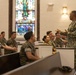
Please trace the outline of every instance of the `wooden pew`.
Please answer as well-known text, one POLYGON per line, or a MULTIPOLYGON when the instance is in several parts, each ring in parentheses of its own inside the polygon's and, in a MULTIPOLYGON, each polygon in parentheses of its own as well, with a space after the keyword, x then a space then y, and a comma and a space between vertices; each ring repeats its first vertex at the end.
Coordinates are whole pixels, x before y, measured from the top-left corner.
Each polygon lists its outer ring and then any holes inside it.
POLYGON ((17 68, 21 66, 20 63, 19 53, 11 53, 13 54, 9 54, 2 56, 0 56, 0 74, 2 74, 9 71, 17 68))
POLYGON ((21 68, 16 69, 2 75, 43 75, 45 72, 45 75, 46 75, 50 74, 50 70, 53 68, 57 67, 61 67, 62 66, 61 63, 60 56, 58 52, 57 54, 46 57, 36 61, 30 64, 20 67, 21 68))
POLYGON ((58 67, 62 67, 61 62, 60 55, 61 54, 57 53, 56 54, 43 58, 32 63, 18 68, 4 74, 1 75, 74 75, 75 70, 74 72, 74 70, 70 73, 64 74, 58 71, 57 71, 53 73, 52 74, 52 70, 58 68, 58 67))

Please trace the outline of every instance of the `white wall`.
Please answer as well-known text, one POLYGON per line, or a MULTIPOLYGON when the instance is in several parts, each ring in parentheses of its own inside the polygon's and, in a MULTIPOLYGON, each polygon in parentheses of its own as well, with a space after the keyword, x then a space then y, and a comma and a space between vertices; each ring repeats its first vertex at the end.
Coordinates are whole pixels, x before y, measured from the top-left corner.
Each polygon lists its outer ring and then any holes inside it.
MULTIPOLYGON (((41 40, 44 34, 45 36, 46 31, 51 30, 52 30, 54 33, 56 29, 61 29, 62 30, 67 29, 69 24, 70 24, 71 20, 70 22, 69 18, 62 18, 61 15, 62 15, 61 12, 63 6, 66 5, 67 5, 69 12, 76 9, 76 0, 40 0, 40 38, 41 40), (48 10, 48 3, 54 3, 54 5, 52 9, 51 11, 51 7, 50 6, 48 10)), ((7 32, 6 33, 6 38, 8 38, 8 17, 9 19, 8 14, 9 16, 8 7, 8 0, 0 0, 0 32, 3 31, 7 32)), ((15 26, 13 26, 13 30, 15 30, 15 26)), ((13 24, 15 24, 15 21, 14 23, 15 20, 13 20, 13 24)), ((15 3, 14 3, 14 7, 15 7, 15 3)), ((14 18, 15 18, 14 14, 13 17, 14 18)), ((15 2, 15 0, 13 0, 14 2, 15 2)), ((14 10, 13 12, 15 12, 14 10)))
POLYGON ((7 36, 5 36, 7 40, 8 38, 8 11, 9 13, 8 8, 9 4, 8 6, 8 0, 0 0, 0 32, 3 31, 5 31, 6 35, 7 36))
POLYGON ((62 13, 61 15, 62 8, 65 4, 68 8, 69 12, 73 10, 76 10, 76 3, 75 5, 76 1, 76 0, 40 0, 40 38, 42 41, 42 37, 47 33, 45 32, 49 30, 53 31, 54 34, 56 29, 60 29, 60 30, 64 31, 64 29, 67 29, 69 24, 70 24, 71 21, 69 20, 69 16, 64 18, 62 18, 62 13), (48 3, 52 3, 55 5, 53 7, 49 6, 48 7, 48 3))

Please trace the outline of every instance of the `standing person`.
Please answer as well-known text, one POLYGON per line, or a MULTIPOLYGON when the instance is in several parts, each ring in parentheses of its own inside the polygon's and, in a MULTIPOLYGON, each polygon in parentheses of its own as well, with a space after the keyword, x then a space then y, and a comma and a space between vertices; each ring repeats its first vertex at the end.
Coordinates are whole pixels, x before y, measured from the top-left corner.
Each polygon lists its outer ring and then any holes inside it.
POLYGON ((70 14, 70 20, 72 21, 68 28, 68 46, 71 47, 76 47, 76 11, 72 11, 70 14))
POLYGON ((7 46, 11 47, 12 49, 13 47, 13 50, 9 49, 11 50, 6 49, 5 51, 5 55, 6 54, 17 52, 17 46, 18 46, 16 41, 15 40, 16 36, 16 32, 12 32, 11 35, 10 39, 7 41, 7 46))
POLYGON ((20 59, 21 65, 25 65, 26 64, 34 61, 39 59, 39 58, 36 53, 36 50, 34 45, 35 39, 35 37, 32 31, 27 32, 24 36, 24 37, 26 41, 22 46, 20 52, 20 59))

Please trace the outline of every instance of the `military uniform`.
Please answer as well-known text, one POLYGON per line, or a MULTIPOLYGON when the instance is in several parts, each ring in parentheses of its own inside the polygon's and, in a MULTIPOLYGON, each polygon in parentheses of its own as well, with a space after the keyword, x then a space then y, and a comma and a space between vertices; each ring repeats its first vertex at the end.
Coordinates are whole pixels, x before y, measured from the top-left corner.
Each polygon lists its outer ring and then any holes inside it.
POLYGON ((76 47, 76 21, 74 21, 69 25, 68 30, 68 46, 71 47, 76 47))
POLYGON ((26 52, 31 52, 33 56, 34 55, 35 57, 35 52, 36 50, 33 44, 29 42, 25 42, 22 46, 20 52, 20 61, 21 65, 24 65, 28 62, 33 62, 33 60, 28 59, 26 55, 26 52))
POLYGON ((76 71, 76 21, 74 21, 69 25, 68 30, 68 45, 66 46, 70 47, 74 47, 75 48, 74 53, 74 58, 75 56, 74 60, 75 58, 74 63, 75 69, 76 71))
POLYGON ((55 42, 56 41, 51 40, 49 41, 53 47, 54 49, 56 47, 55 42))
POLYGON ((1 38, 0 41, 0 54, 1 56, 3 51, 4 53, 4 49, 2 52, 1 48, 2 50, 1 45, 6 45, 7 41, 5 38, 1 38))
POLYGON ((1 44, 4 45, 8 42, 7 41, 5 38, 1 38, 0 41, 1 44))
MULTIPOLYGON (((10 38, 7 42, 7 45, 11 47, 16 47, 17 49, 17 45, 18 46, 16 41, 15 40, 10 38)), ((5 49, 5 54, 8 54, 16 52, 17 51, 9 50, 5 49)))
POLYGON ((57 47, 62 47, 63 46, 63 42, 60 38, 56 38, 55 41, 56 48, 57 47))

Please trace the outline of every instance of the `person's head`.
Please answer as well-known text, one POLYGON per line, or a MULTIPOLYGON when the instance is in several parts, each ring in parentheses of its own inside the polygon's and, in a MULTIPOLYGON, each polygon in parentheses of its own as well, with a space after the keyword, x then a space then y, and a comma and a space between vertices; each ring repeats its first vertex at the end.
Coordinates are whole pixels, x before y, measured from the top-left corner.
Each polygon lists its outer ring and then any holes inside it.
POLYGON ((76 11, 72 11, 70 14, 70 20, 75 21, 76 21, 76 11))
POLYGON ((55 33, 56 38, 61 38, 61 37, 60 33, 55 33))
POLYGON ((47 31, 46 33, 50 38, 50 40, 53 34, 52 31, 47 31))
POLYGON ((55 35, 52 35, 51 40, 54 40, 55 39, 55 35))
POLYGON ((16 32, 12 32, 11 34, 11 38, 14 39, 16 38, 16 32))
POLYGON ((5 35, 5 32, 3 31, 2 30, 1 35, 4 39, 5 35))
POLYGON ((35 37, 32 31, 28 31, 25 35, 24 33, 24 37, 26 41, 35 42, 35 37))
POLYGON ((43 36, 42 40, 46 43, 48 43, 50 41, 50 37, 48 35, 44 35, 46 36, 43 36))

